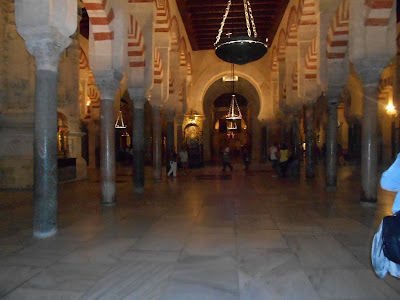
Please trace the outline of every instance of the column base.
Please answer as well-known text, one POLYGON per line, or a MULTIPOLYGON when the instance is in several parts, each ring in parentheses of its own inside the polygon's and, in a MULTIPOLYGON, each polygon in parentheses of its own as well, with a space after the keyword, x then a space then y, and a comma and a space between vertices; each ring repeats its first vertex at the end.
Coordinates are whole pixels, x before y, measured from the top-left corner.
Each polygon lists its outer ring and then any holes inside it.
POLYGON ((337 187, 335 186, 326 186, 326 191, 331 192, 336 192, 337 191, 337 187))
POLYGON ((363 191, 360 199, 360 201, 363 203, 377 203, 377 198, 375 197, 367 197, 363 191))
POLYGON ((34 231, 33 236, 36 238, 41 239, 45 239, 50 237, 56 234, 57 230, 57 228, 55 228, 47 232, 40 232, 34 231))
POLYGON ((144 193, 144 187, 134 187, 134 192, 140 194, 144 193))
POLYGON ((117 203, 115 202, 103 202, 100 204, 104 207, 112 207, 116 206, 117 203))

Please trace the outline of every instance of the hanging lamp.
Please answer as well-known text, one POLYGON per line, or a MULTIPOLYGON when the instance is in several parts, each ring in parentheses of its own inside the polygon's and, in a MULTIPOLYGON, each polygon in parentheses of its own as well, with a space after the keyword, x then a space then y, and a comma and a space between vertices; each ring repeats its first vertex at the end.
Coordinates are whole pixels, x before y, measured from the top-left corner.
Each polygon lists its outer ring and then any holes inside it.
POLYGON ((115 123, 115 128, 118 129, 125 129, 127 127, 124 123, 122 113, 122 111, 119 111, 119 114, 117 119, 115 123))
POLYGON ((269 39, 264 40, 258 37, 251 7, 249 0, 243 0, 245 17, 248 36, 231 36, 231 32, 227 34, 227 38, 220 38, 231 6, 231 0, 229 0, 226 8, 216 40, 214 44, 216 55, 222 60, 240 65, 255 61, 263 57, 268 52, 268 47, 266 43, 269 39))
MULTIPOLYGON (((228 113, 226 117, 227 120, 240 120, 242 119, 242 115, 240 109, 240 108, 237 102, 235 93, 234 88, 234 81, 232 81, 232 97, 231 102, 228 113)), ((234 65, 232 62, 232 69, 231 67, 232 73, 232 78, 234 78, 234 65)))
POLYGON ((227 126, 227 130, 236 130, 238 128, 236 123, 232 122, 229 122, 229 125, 227 126))

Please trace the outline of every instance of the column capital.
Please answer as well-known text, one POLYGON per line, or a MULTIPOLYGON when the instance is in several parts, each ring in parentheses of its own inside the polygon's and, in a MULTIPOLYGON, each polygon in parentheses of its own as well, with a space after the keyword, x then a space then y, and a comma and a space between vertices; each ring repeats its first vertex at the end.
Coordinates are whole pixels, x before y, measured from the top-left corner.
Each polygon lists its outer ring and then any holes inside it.
POLYGON ((342 86, 329 86, 325 94, 328 99, 328 104, 332 105, 335 104, 337 105, 341 96, 344 87, 342 86))
POLYGON ((57 72, 58 68, 59 59, 62 52, 71 44, 72 40, 71 38, 64 35, 58 31, 53 29, 44 29, 42 32, 38 33, 37 28, 31 30, 28 28, 24 28, 24 38, 27 50, 31 55, 35 57, 35 61, 37 70, 47 70, 57 72))
POLYGON ((359 59, 353 62, 354 68, 358 74, 364 87, 369 85, 374 86, 378 86, 381 78, 381 74, 384 68, 387 67, 390 62, 390 58, 386 57, 364 57, 366 58, 359 59))
POLYGON ((101 100, 114 100, 115 95, 116 91, 120 88, 121 84, 121 81, 123 77, 122 73, 119 72, 113 69, 109 69, 94 73, 95 81, 101 94, 101 100))
POLYGON ((151 105, 152 107, 153 112, 157 112, 159 113, 161 111, 162 107, 162 105, 158 103, 154 103, 151 105))
POLYGON ((137 109, 144 109, 144 106, 145 104, 148 100, 146 96, 146 92, 144 88, 128 88, 128 91, 131 98, 134 104, 134 108, 137 109))
POLYGON ((175 114, 175 121, 178 126, 180 125, 181 126, 183 125, 184 115, 180 114, 179 115, 175 114))
POLYGON ((165 108, 164 111, 165 116, 167 120, 167 122, 174 122, 175 113, 174 109, 170 108, 165 108))

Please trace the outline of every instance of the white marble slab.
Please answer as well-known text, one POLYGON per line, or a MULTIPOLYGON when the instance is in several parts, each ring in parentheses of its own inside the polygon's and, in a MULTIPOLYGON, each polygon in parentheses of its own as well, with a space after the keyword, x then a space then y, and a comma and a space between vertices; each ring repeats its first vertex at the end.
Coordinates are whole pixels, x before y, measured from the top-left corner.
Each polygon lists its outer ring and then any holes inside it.
POLYGON ((60 262, 65 263, 73 263, 77 264, 82 263, 97 264, 113 264, 119 262, 119 256, 130 248, 131 248, 136 240, 134 239, 94 239, 84 244, 82 247, 81 247, 61 259, 60 262))
POLYGON ((297 258, 289 249, 270 250, 260 250, 240 251, 239 262, 240 300, 247 300, 284 299, 302 299, 307 300, 320 299, 301 267, 297 258))
POLYGON ((382 280, 375 276, 372 270, 364 268, 363 269, 331 268, 329 269, 306 270, 311 282, 318 293, 323 299, 400 299, 400 295, 398 293, 382 280))
POLYGON ((73 264, 57 263, 47 268, 22 285, 22 288, 29 289, 29 288, 36 289, 61 290, 74 291, 86 291, 99 280, 106 275, 108 271, 113 267, 109 265, 95 264, 86 264, 82 263, 78 264, 73 264))
POLYGON ((165 263, 145 261, 141 262, 137 261, 133 263, 126 263, 115 266, 109 273, 109 274, 99 281, 81 297, 82 299, 89 300, 94 299, 98 300, 121 299, 159 299, 166 286, 173 267, 170 263, 165 263))
POLYGON ((0 298, 4 296, 37 274, 42 271, 42 268, 25 266, 5 265, 0 265, 0 298))
POLYGON ((235 238, 234 234, 224 233, 193 232, 189 237, 181 255, 188 256, 202 255, 207 256, 225 256, 234 255, 236 250, 235 243, 235 238))
POLYGON ((74 291, 56 290, 58 291, 44 289, 18 288, 11 293, 7 295, 4 299, 9 300, 56 300, 54 299, 61 300, 75 300, 81 299, 83 293, 74 291))
POLYGON ((285 238, 293 252, 297 255, 302 266, 309 268, 340 267, 360 267, 361 264, 352 253, 330 235, 326 234, 304 234, 293 233, 291 234, 284 234, 285 238))
POLYGON ((288 246, 286 242, 283 238, 279 230, 254 230, 252 231, 239 231, 237 234, 237 244, 240 250, 241 249, 274 248, 287 248, 288 246))
POLYGON ((182 259, 176 264, 167 288, 164 295, 159 299, 166 300, 173 300, 182 299, 201 300, 205 299, 210 300, 239 300, 237 270, 235 261, 231 258, 227 257, 203 257, 190 256, 182 259))

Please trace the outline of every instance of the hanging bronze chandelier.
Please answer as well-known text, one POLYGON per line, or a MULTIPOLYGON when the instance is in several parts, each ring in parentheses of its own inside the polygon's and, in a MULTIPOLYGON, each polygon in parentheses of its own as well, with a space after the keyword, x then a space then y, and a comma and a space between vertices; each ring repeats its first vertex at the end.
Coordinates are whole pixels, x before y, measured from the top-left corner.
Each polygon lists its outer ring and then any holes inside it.
MULTIPOLYGON (((234 89, 234 85, 235 81, 233 79, 232 84, 232 97, 231 102, 228 113, 226 117, 227 120, 231 120, 231 121, 237 120, 241 120, 242 119, 242 115, 240 109, 240 108, 236 99, 235 91, 234 89)), ((232 73, 232 78, 234 78, 234 65, 232 62, 231 75, 232 73)), ((237 129, 237 125, 236 128, 231 128, 233 129, 237 129)), ((231 122, 231 123, 232 124, 234 122, 231 122)))
POLYGON ((119 111, 119 114, 115 123, 115 128, 118 129, 125 129, 127 127, 124 123, 122 113, 122 111, 119 111))
POLYGON ((214 44, 216 55, 221 59, 228 62, 240 65, 246 64, 257 60, 263 57, 268 52, 267 40, 263 41, 263 39, 257 37, 257 33, 250 2, 249 0, 243 0, 245 17, 248 36, 231 36, 231 33, 228 33, 226 38, 221 38, 221 36, 226 20, 228 16, 231 4, 231 0, 229 0, 226 8, 216 40, 214 44))

